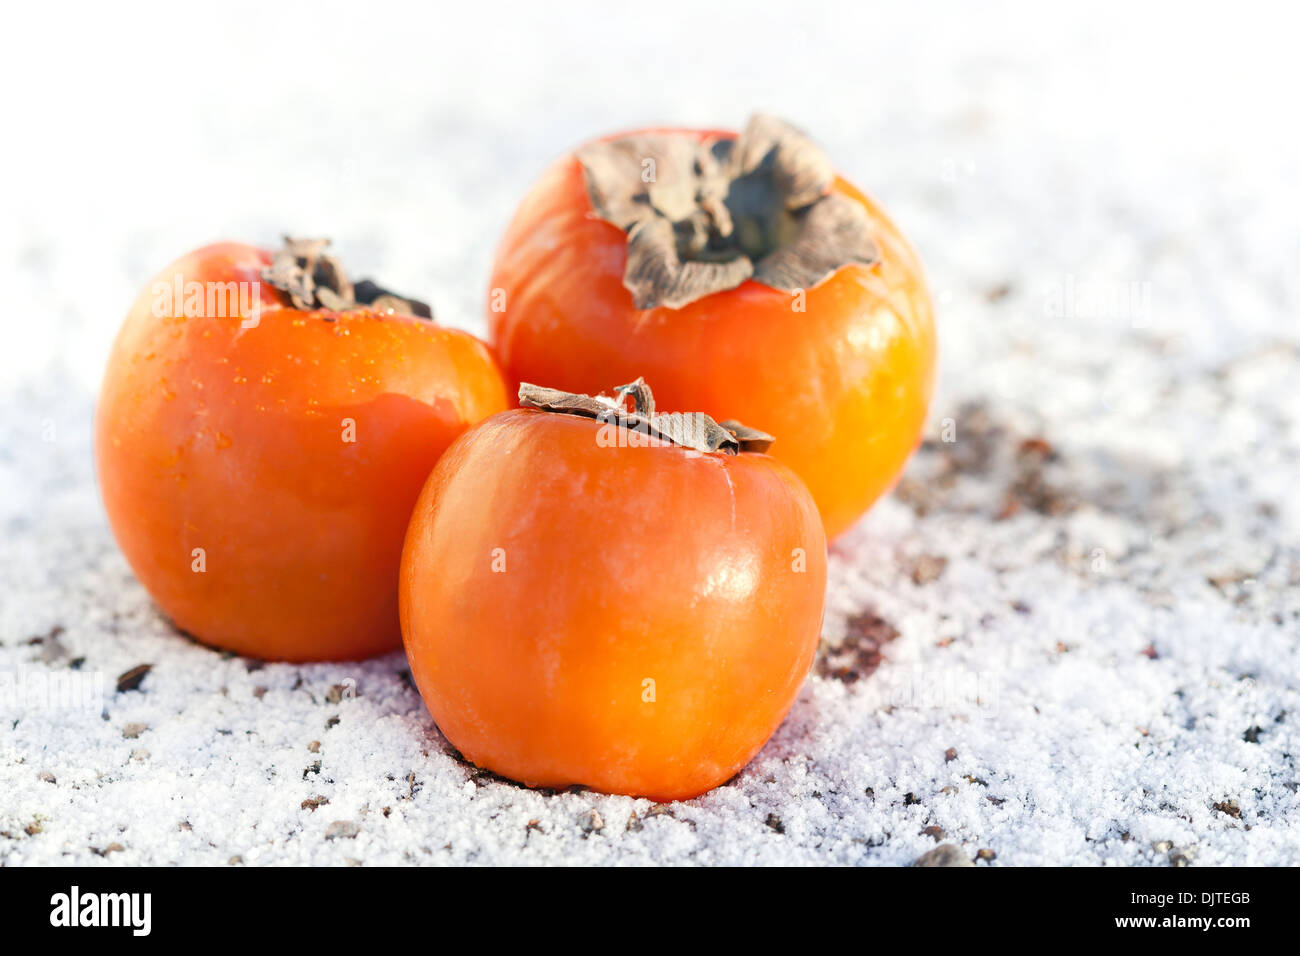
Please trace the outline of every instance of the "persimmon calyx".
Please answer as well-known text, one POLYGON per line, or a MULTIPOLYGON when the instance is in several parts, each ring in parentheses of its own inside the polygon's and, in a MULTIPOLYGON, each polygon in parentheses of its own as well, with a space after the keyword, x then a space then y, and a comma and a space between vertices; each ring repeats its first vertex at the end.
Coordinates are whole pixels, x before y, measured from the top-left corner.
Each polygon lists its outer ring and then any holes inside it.
POLYGON ((548 412, 583 417, 635 431, 661 441, 706 453, 718 452, 733 455, 743 452, 765 452, 774 441, 773 436, 731 420, 720 423, 703 413, 659 413, 655 411, 653 393, 642 377, 635 382, 616 388, 617 397, 591 396, 521 382, 518 395, 520 405, 548 412), (633 408, 628 410, 624 402, 629 395, 633 397, 633 408))
POLYGON ((398 296, 367 279, 353 283, 348 279, 337 258, 324 252, 331 242, 326 238, 296 238, 285 236, 283 247, 275 253, 271 263, 261 271, 262 280, 288 294, 294 307, 302 310, 325 309, 340 312, 361 309, 405 314, 432 319, 432 310, 428 305, 417 300, 398 296))
POLYGON ((775 117, 757 113, 737 139, 712 138, 701 141, 686 133, 648 134, 589 144, 577 151, 595 214, 627 232, 628 255, 623 279, 638 309, 679 308, 713 293, 737 287, 749 279, 789 293, 812 287, 846 264, 872 265, 880 258, 866 211, 858 202, 830 191, 835 175, 826 154, 798 129, 775 117))

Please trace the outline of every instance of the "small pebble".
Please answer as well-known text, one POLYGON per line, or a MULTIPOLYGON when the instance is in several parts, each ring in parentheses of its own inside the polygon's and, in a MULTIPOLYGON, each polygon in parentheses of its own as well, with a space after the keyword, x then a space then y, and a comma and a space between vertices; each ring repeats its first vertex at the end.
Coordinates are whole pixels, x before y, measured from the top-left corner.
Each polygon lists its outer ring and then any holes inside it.
POLYGON ((1221 802, 1213 803, 1213 809, 1237 819, 1241 819, 1241 810, 1236 800, 1231 799, 1221 802))
POLYGON ((129 691, 138 690, 143 680, 151 672, 152 664, 140 664, 121 674, 117 679, 116 686, 117 692, 121 693, 129 691))
POLYGON ((917 586, 923 586, 937 580, 944 572, 949 561, 945 556, 924 554, 918 557, 914 563, 911 572, 911 579, 917 586))
POLYGON ((330 840, 349 838, 354 838, 360 833, 360 828, 358 824, 353 821, 347 820, 336 820, 329 825, 325 834, 325 839, 330 840))
POLYGON ((1196 855, 1196 851, 1194 847, 1189 847, 1185 848, 1175 848, 1169 852, 1169 860, 1172 867, 1179 868, 1189 866, 1196 855))
POLYGON ((938 846, 924 854, 913 862, 911 866, 920 867, 973 867, 974 863, 955 844, 947 843, 938 846))

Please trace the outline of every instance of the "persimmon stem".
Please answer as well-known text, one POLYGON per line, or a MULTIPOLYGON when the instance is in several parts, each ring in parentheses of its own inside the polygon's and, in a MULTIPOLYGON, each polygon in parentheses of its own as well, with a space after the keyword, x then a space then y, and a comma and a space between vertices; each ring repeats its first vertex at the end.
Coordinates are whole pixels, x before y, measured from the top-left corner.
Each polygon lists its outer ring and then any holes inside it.
POLYGON ((750 279, 787 292, 810 288, 846 264, 871 265, 880 259, 867 214, 861 203, 833 191, 834 172, 825 153, 795 127, 771 116, 755 115, 738 138, 698 139, 690 133, 650 134, 592 143, 576 154, 585 171, 590 199, 597 215, 625 230, 629 239, 624 281, 640 310, 663 306, 678 309, 710 294, 736 287, 750 279))
POLYGON ((638 377, 635 381, 626 385, 619 386, 614 390, 621 396, 632 395, 634 400, 635 413, 649 419, 653 419, 655 410, 653 395, 651 390, 642 377, 638 377))
POLYGON ((432 319, 432 310, 427 304, 414 299, 399 297, 370 280, 361 280, 354 284, 348 279, 339 261, 324 251, 331 242, 326 238, 307 239, 284 236, 284 247, 277 251, 270 264, 262 270, 262 280, 288 294, 294 307, 303 310, 326 309, 338 312, 366 309, 372 311, 398 313, 432 319))
POLYGON ((652 389, 639 377, 634 382, 616 388, 617 400, 566 392, 521 382, 518 395, 520 405, 548 412, 583 417, 633 430, 659 440, 705 453, 720 452, 726 454, 766 451, 774 441, 773 436, 731 420, 719 423, 704 413, 656 413, 652 389), (633 395, 634 409, 629 413, 622 403, 628 394, 633 395))

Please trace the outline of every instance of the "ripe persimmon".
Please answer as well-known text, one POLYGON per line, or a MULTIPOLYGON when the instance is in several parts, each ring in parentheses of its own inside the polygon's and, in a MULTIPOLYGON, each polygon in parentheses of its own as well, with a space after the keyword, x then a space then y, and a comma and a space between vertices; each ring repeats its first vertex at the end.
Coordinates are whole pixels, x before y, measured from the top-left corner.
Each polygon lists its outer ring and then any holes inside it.
POLYGON ((831 537, 846 529, 893 484, 920 437, 932 389, 936 350, 931 303, 917 255, 878 205, 835 173, 823 153, 799 132, 773 118, 758 116, 740 133, 659 128, 594 141, 555 163, 524 199, 500 244, 492 276, 488 317, 492 340, 510 382, 539 381, 574 392, 589 392, 644 372, 665 405, 730 416, 780 436, 773 452, 807 482, 831 537))
POLYGON ((758 450, 771 440, 760 433, 703 416, 657 414, 648 387, 635 382, 636 411, 625 414, 621 404, 525 385, 519 391, 524 407, 490 417, 461 435, 435 467, 415 507, 403 554, 400 591, 403 635, 414 679, 441 732, 470 762, 531 786, 582 785, 602 791, 668 800, 692 797, 728 780, 756 754, 788 711, 809 669, 818 642, 826 581, 825 535, 815 506, 804 485, 785 465, 758 450))
POLYGON ((113 347, 98 403, 95 441, 98 478, 112 530, 137 577, 174 624, 203 642, 258 658, 293 660, 354 659, 400 647, 396 572, 413 502, 439 455, 469 425, 508 406, 502 380, 488 347, 474 338, 415 315, 428 310, 367 283, 350 284, 321 241, 293 240, 279 254, 232 242, 199 249, 166 268, 135 302, 113 347))

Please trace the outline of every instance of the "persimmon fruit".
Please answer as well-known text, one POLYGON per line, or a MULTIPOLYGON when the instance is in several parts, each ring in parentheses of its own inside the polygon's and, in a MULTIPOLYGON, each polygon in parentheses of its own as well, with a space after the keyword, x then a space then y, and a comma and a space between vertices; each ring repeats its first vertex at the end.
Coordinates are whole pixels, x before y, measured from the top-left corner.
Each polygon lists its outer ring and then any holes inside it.
POLYGON ((396 580, 403 537, 416 496, 441 452, 469 425, 508 406, 502 377, 484 343, 412 313, 426 311, 369 283, 351 284, 320 241, 293 240, 280 254, 234 242, 209 246, 183 257, 161 272, 135 302, 113 346, 98 403, 95 439, 98 479, 113 532, 139 580, 174 624, 204 643, 260 658, 298 661, 359 658, 400 647, 396 580))
POLYGON ((402 630, 413 677, 440 730, 474 764, 531 786, 574 786, 664 800, 692 797, 728 780, 758 752, 791 706, 813 660, 822 618, 826 575, 825 534, 812 499, 794 472, 766 453, 752 431, 703 416, 664 416, 647 409, 648 389, 636 382, 637 411, 606 420, 609 404, 526 385, 520 391, 525 407, 492 416, 464 433, 438 461, 415 506, 403 553, 400 587, 402 630), (694 440, 700 435, 722 436, 736 441, 694 440))
POLYGON ((933 384, 936 346, 931 303, 918 256, 878 204, 835 173, 823 153, 791 126, 759 115, 740 133, 679 129, 644 130, 595 141, 560 159, 527 194, 500 242, 490 283, 488 316, 491 338, 512 387, 521 381, 542 382, 574 392, 592 392, 643 373, 666 406, 735 417, 780 437, 772 451, 808 484, 831 537, 845 530, 894 483, 921 434, 933 384))

